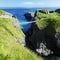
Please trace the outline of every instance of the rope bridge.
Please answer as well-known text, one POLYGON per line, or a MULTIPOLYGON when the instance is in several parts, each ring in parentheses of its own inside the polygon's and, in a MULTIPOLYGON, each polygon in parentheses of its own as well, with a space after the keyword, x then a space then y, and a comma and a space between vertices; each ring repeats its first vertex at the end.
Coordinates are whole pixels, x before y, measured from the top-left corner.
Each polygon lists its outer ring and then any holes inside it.
POLYGON ((43 20, 47 18, 42 18, 40 20, 32 21, 26 22, 22 22, 18 23, 21 25, 30 24, 40 21, 41 20, 43 20))

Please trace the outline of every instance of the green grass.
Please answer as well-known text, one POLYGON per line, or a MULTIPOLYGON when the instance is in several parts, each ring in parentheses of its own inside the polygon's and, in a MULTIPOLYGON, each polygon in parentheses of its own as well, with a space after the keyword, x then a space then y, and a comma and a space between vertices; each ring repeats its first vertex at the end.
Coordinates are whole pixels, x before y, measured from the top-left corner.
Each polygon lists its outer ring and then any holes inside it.
MULTIPOLYGON (((60 13, 55 12, 53 13, 45 14, 38 11, 37 12, 35 19, 35 20, 39 20, 40 21, 36 22, 36 26, 37 25, 39 29, 45 29, 46 27, 47 32, 49 32, 54 33, 55 30, 55 33, 59 32, 60 32, 60 13), (41 20, 41 18, 46 18, 43 20, 41 20)), ((56 60, 60 60, 60 57, 56 57, 56 60)), ((56 35, 55 36, 56 38, 56 35)))
POLYGON ((56 32, 59 32, 60 30, 60 14, 55 12, 53 13, 46 14, 39 12, 37 12, 37 16, 34 18, 38 18, 35 20, 39 19, 40 21, 36 22, 37 26, 41 29, 43 29, 47 27, 47 26, 52 27, 53 26, 56 32), (47 18, 41 21, 40 19, 41 18, 47 18))
POLYGON ((4 13, 4 11, 2 10, 0 10, 0 15, 3 15, 4 13))
POLYGON ((18 40, 22 40, 24 37, 24 35, 21 30, 19 30, 15 28, 14 27, 13 25, 9 24, 8 20, 9 22, 9 20, 4 18, 0 18, 0 60, 38 60, 37 56, 33 53, 29 51, 25 48, 21 46, 17 43, 17 41, 16 37, 20 39, 18 40))
POLYGON ((0 60, 42 60, 42 59, 36 56, 36 54, 26 48, 22 46, 18 43, 17 44, 17 40, 21 40, 20 41, 24 39, 25 37, 24 33, 22 31, 17 23, 17 20, 13 18, 12 19, 8 18, 0 18, 0 60))

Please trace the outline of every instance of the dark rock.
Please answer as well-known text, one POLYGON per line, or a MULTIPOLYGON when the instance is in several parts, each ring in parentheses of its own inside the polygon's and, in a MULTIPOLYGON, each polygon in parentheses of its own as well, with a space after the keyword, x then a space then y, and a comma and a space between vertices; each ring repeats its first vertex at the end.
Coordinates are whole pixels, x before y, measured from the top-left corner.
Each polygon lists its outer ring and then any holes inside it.
POLYGON ((49 13, 53 13, 55 11, 49 11, 49 13))
POLYGON ((25 44, 28 44, 28 48, 29 48, 34 51, 41 55, 45 56, 52 55, 50 54, 60 56, 60 48, 58 48, 58 43, 57 45, 58 38, 55 37, 56 31, 55 31, 53 26, 51 26, 51 31, 47 30, 50 28, 48 28, 50 25, 44 29, 42 30, 38 28, 36 24, 32 24, 31 28, 30 28, 26 34, 26 38, 29 38, 25 41, 28 42, 25 44), (42 49, 44 50, 40 52, 39 52, 35 50, 39 50, 42 49), (42 48, 41 46, 42 43, 42 48), (45 47, 44 48, 44 46, 45 46, 45 47), (44 51, 45 51, 45 52, 44 53, 44 51))
POLYGON ((60 32, 57 32, 55 36, 57 39, 57 43, 59 49, 60 47, 60 32))
MULTIPOLYGON (((35 23, 32 24, 30 29, 25 33, 26 34, 26 45, 28 48, 41 55, 43 55, 43 56, 48 56, 48 55, 57 55, 57 56, 60 56, 60 47, 59 46, 60 46, 60 33, 58 33, 55 31, 55 28, 53 27, 53 25, 51 25, 52 22, 51 22, 51 20, 48 21, 49 22, 49 25, 45 28, 44 29, 39 29, 38 26, 35 23)), ((29 15, 27 14, 26 16, 27 16, 28 19, 30 19, 30 20, 35 20, 36 15, 37 16, 37 12, 41 12, 41 13, 48 14, 49 13, 49 11, 45 10, 44 11, 43 10, 36 10, 35 14, 34 14, 34 18, 32 19, 31 15, 29 15), (29 16, 30 16, 30 17, 29 16), (31 18, 30 17, 31 17, 31 18)), ((50 11, 50 13, 53 13, 54 11, 50 11)), ((40 18, 37 18, 40 19, 40 18)))
POLYGON ((34 17, 38 16, 37 15, 37 9, 34 14, 34 17))
POLYGON ((34 13, 26 12, 28 13, 26 13, 23 15, 27 18, 26 19, 30 21, 33 20, 34 16, 34 13))
POLYGON ((57 9, 54 11, 60 13, 60 8, 58 9, 57 9))
POLYGON ((49 14, 49 11, 46 9, 42 10, 37 10, 40 12, 45 14, 49 14))
POLYGON ((26 47, 34 51, 35 51, 35 47, 33 46, 33 42, 32 44, 30 40, 29 42, 29 39, 33 33, 33 30, 34 24, 32 24, 30 29, 25 33, 26 37, 25 42, 26 40, 26 47))
POLYGON ((13 15, 12 17, 15 18, 17 17, 13 15))

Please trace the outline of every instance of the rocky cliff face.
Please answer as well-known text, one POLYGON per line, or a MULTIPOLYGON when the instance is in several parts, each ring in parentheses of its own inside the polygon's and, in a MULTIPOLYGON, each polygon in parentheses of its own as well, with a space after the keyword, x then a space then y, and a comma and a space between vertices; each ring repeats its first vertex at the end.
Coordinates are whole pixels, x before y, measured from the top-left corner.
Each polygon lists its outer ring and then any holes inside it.
POLYGON ((58 9, 56 9, 55 12, 60 13, 60 8, 58 9))
POLYGON ((60 39, 59 39, 60 35, 58 34, 60 31, 60 19, 59 15, 60 15, 59 13, 53 12, 51 13, 50 11, 50 13, 47 11, 48 12, 44 11, 44 12, 40 10, 37 10, 34 15, 34 20, 40 20, 37 22, 32 24, 31 28, 26 32, 26 37, 28 37, 27 42, 26 40, 27 44, 30 44, 26 46, 28 46, 28 47, 36 52, 41 55, 47 56, 52 54, 55 55, 59 55, 60 57, 60 47, 59 49, 60 43, 57 42, 60 42, 60 39), (41 18, 46 18, 42 20, 41 19, 41 18), (59 37, 57 37, 58 35, 59 37), (46 12, 46 13, 45 14, 45 12, 46 12))
POLYGON ((34 19, 34 12, 28 12, 23 15, 27 18, 26 19, 30 21, 34 19))
POLYGON ((20 45, 22 44, 20 44, 22 40, 23 41, 25 39, 25 35, 24 34, 20 28, 19 24, 16 18, 15 18, 8 14, 7 16, 5 13, 5 12, 4 10, 1 14, 0 12, 0 60, 41 60, 32 52, 31 52, 24 47, 20 45))

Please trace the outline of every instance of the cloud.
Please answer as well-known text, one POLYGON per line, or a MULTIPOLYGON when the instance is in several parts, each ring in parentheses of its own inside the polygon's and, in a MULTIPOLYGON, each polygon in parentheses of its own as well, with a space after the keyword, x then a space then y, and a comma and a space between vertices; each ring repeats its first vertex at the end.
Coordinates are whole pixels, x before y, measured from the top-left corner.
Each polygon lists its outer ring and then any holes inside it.
POLYGON ((51 2, 53 3, 45 3, 45 6, 52 7, 60 7, 60 3, 55 2, 57 3, 51 2))
POLYGON ((45 5, 46 4, 42 2, 39 2, 35 4, 41 5, 45 5))
POLYGON ((32 2, 22 2, 22 4, 30 5, 31 4, 35 4, 32 2))
POLYGON ((20 4, 29 5, 44 5, 46 3, 40 2, 23 2, 20 4))
POLYGON ((22 2, 21 1, 20 6, 25 7, 60 7, 60 3, 58 3, 50 2, 52 3, 48 2, 22 2))

